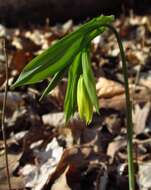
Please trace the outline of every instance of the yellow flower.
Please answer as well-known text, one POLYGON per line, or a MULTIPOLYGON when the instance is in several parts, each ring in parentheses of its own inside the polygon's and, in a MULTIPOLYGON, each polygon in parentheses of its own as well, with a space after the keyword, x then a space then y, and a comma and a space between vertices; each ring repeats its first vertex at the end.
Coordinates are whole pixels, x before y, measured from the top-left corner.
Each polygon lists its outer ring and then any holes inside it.
POLYGON ((83 75, 81 75, 78 81, 77 92, 77 101, 79 114, 81 119, 85 119, 86 123, 89 124, 91 122, 93 113, 93 105, 90 99, 86 88, 84 82, 83 75))

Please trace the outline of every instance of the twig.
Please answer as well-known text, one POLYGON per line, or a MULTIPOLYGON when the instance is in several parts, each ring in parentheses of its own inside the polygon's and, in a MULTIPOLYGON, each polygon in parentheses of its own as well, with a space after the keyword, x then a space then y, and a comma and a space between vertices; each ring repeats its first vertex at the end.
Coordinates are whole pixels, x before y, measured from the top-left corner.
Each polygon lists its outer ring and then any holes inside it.
POLYGON ((9 169, 8 154, 7 145, 6 134, 5 119, 5 115, 6 105, 7 99, 8 83, 8 63, 5 44, 5 39, 2 39, 2 47, 5 59, 5 68, 6 80, 5 89, 3 103, 2 114, 2 118, 1 125, 3 138, 4 142, 5 156, 6 166, 7 178, 8 182, 9 190, 11 190, 11 186, 10 175, 9 169))

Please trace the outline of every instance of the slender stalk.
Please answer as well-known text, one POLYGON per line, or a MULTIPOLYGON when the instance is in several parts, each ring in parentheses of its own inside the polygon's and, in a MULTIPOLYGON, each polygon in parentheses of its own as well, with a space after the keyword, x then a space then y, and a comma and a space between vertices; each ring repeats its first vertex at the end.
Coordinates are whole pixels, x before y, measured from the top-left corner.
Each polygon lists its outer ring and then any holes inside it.
POLYGON ((7 178, 8 182, 9 190, 11 190, 11 186, 10 175, 9 168, 8 155, 7 146, 6 133, 5 120, 5 116, 6 104, 7 100, 8 84, 8 63, 5 44, 5 39, 3 39, 2 42, 2 48, 4 53, 5 61, 5 70, 6 80, 5 89, 3 103, 2 114, 2 118, 1 125, 3 138, 4 142, 5 156, 6 166, 7 178))
MULTIPOLYGON (((126 104, 126 108, 127 126, 127 143, 128 161, 128 169, 129 185, 129 189, 131 190, 135 190, 135 175, 133 159, 133 145, 132 141, 133 135, 133 131, 132 114, 132 108, 129 91, 128 76, 128 72, 125 55, 124 50, 121 39, 118 33, 114 27, 110 25, 105 24, 100 26, 107 27, 115 34, 118 44, 120 51, 121 58, 122 62, 122 67, 124 79, 125 86, 126 104)), ((99 35, 101 31, 100 29, 97 29, 91 33, 88 37, 88 42, 89 42, 98 35, 99 35)))
POLYGON ((124 77, 125 87, 126 103, 126 107, 127 125, 127 142, 128 160, 128 169, 129 185, 129 189, 131 190, 135 190, 135 175, 133 159, 133 145, 132 141, 133 135, 133 131, 132 114, 132 106, 130 98, 129 89, 128 76, 128 72, 125 55, 124 50, 121 39, 118 33, 114 27, 110 25, 102 25, 105 26, 112 30, 112 31, 115 35, 119 46, 121 56, 122 64, 123 75, 124 77))

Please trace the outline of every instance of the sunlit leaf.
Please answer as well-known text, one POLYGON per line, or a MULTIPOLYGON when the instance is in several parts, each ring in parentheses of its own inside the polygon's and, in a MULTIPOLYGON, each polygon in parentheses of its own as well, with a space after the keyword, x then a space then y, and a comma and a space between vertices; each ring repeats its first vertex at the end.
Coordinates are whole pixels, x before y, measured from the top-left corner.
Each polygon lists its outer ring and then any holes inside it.
POLYGON ((14 87, 29 84, 38 82, 46 78, 51 75, 53 75, 63 69, 66 65, 71 63, 75 55, 83 48, 84 44, 83 40, 85 36, 86 36, 91 33, 91 32, 97 28, 101 27, 102 24, 106 24, 112 22, 114 18, 113 16, 100 16, 98 17, 93 19, 80 27, 79 29, 68 35, 49 48, 40 55, 33 59, 24 69, 16 82, 12 87, 14 87))
POLYGON ((65 99, 64 106, 66 121, 69 120, 70 117, 74 114, 77 102, 76 100, 77 100, 76 94, 77 90, 77 84, 79 77, 81 73, 81 53, 79 53, 74 60, 71 66, 70 67, 68 74, 68 82, 66 94, 65 99))
MULTIPOLYGON (((40 81, 48 77, 49 76, 53 75, 57 72, 58 72, 71 63, 73 58, 77 54, 80 49, 82 40, 83 40, 82 37, 81 37, 74 42, 69 49, 64 48, 66 49, 63 51, 66 51, 60 60, 59 54, 58 56, 55 57, 53 56, 47 59, 47 62, 49 59, 50 63, 49 65, 49 61, 47 64, 46 60, 33 69, 28 69, 28 67, 25 67, 25 68, 16 82, 13 86, 14 87, 27 84, 35 83, 40 81), (51 64, 52 62, 55 64, 51 64)), ((59 53, 63 54, 62 52, 58 52, 58 55, 59 53)))
POLYGON ((92 103, 95 107, 96 110, 99 114, 99 110, 98 99, 96 93, 96 85, 95 80, 91 66, 89 54, 89 51, 87 49, 83 49, 82 52, 82 63, 83 75, 85 86, 87 90, 89 96, 92 103))

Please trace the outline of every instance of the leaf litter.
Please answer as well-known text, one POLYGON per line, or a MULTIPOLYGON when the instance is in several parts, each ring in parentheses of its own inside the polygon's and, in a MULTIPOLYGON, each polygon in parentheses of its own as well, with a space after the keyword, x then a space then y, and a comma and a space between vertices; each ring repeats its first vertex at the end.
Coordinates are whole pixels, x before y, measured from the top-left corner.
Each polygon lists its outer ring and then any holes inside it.
MULTIPOLYGON (((97 83, 96 88, 99 101, 100 115, 94 114, 93 121, 89 126, 85 126, 84 122, 79 120, 77 113, 68 125, 65 124, 63 110, 65 91, 67 84, 66 75, 58 86, 41 102, 38 101, 43 90, 49 84, 49 79, 35 85, 22 87, 17 88, 14 92, 9 90, 8 97, 6 119, 9 158, 14 160, 10 166, 13 189, 50 190, 57 190, 61 189, 66 190, 74 189, 78 190, 87 189, 91 190, 100 189, 106 190, 123 189, 128 189, 127 167, 125 109, 125 98, 123 80, 118 46, 113 35, 109 31, 94 39, 91 46, 91 60, 97 83)), ((151 60, 151 20, 150 16, 143 16, 131 15, 117 19, 114 24, 118 29, 122 38, 125 49, 129 72, 130 91, 133 107, 134 139, 133 138, 135 160, 137 167, 136 173, 137 183, 137 189, 142 190, 149 190, 151 187, 150 181, 151 141, 151 123, 150 119, 151 113, 150 105, 151 99, 151 68, 150 64, 151 60)), ((10 29, 0 25, 0 35, 6 36, 9 68, 9 84, 11 85, 15 80, 24 66, 34 57, 77 27, 71 19, 63 25, 37 27, 25 29, 10 29)), ((3 93, 5 81, 3 55, 0 50, 0 106, 2 106, 3 93)), ((0 163, 0 189, 4 190, 8 188, 6 182, 5 166, 0 163)), ((1 131, 0 129, 0 156, 3 156, 4 150, 1 131)))

